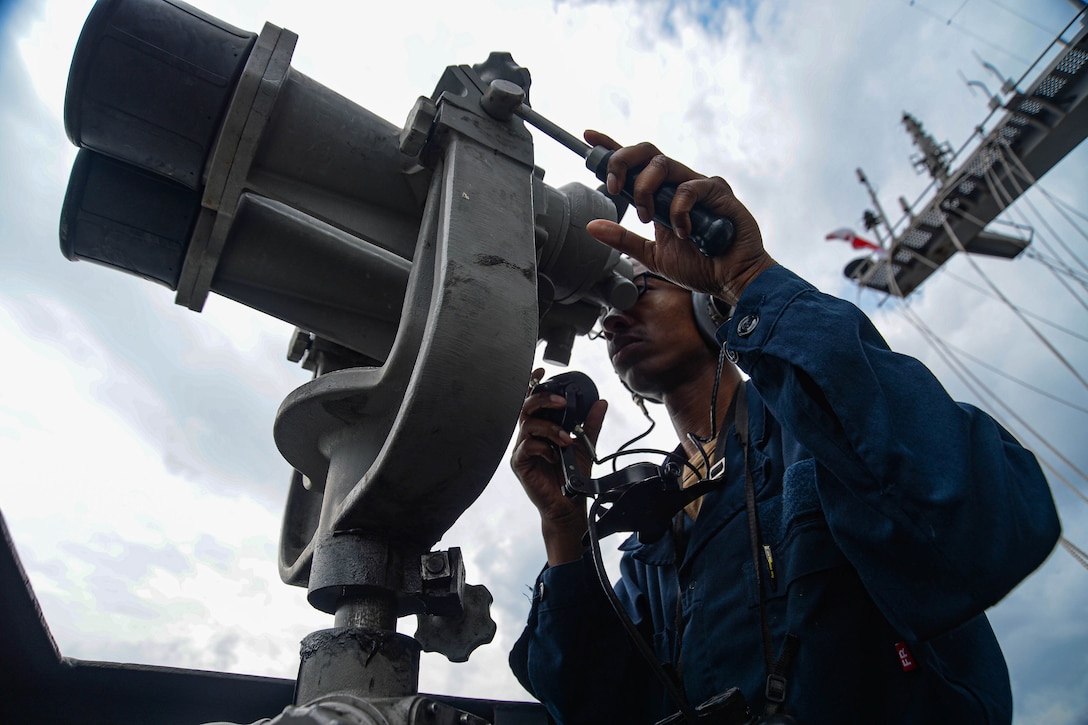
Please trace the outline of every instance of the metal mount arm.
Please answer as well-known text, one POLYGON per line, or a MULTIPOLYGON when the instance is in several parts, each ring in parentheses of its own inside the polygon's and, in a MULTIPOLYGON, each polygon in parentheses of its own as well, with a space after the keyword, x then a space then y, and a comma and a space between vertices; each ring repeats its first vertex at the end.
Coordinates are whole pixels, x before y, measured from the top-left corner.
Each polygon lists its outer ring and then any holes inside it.
POLYGON ((338 628, 312 634, 307 641, 316 654, 304 658, 299 679, 299 702, 339 692, 366 697, 413 695, 416 678, 401 673, 418 669, 418 643, 395 645, 395 618, 412 613, 469 623, 463 628, 420 626, 426 645, 462 662, 474 646, 494 634, 471 610, 486 607, 489 595, 463 585, 463 573, 446 577, 438 589, 425 587, 441 567, 429 549, 483 490, 498 465, 519 410, 537 339, 536 259, 533 194, 534 172, 531 137, 519 123, 496 123, 480 110, 478 79, 470 68, 449 69, 443 83, 460 82, 460 92, 441 94, 422 155, 434 168, 397 333, 388 358, 382 367, 341 369, 324 374, 290 394, 278 412, 274 433, 282 454, 311 484, 293 486, 284 524, 280 574, 289 583, 308 586, 311 605, 336 615, 338 628), (336 683, 327 682, 321 672, 357 670, 365 661, 368 677, 338 676, 336 683), (373 679, 374 662, 389 653, 386 678, 373 679), (452 595, 458 602, 444 608, 435 604, 452 595), (366 651, 366 657, 338 653, 366 651))

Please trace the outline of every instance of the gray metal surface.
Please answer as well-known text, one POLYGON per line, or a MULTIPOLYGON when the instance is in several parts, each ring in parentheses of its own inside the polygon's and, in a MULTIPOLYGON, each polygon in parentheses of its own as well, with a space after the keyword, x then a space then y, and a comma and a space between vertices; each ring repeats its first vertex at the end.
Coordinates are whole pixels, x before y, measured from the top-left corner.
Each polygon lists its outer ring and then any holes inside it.
POLYGON ((485 586, 469 585, 464 588, 463 601, 463 610, 460 614, 448 616, 424 615, 418 617, 418 625, 414 636, 424 651, 441 653, 452 662, 466 662, 476 648, 492 641, 497 631, 497 626, 488 613, 494 598, 485 586))
POLYGON ((314 702, 321 698, 336 695, 348 695, 364 699, 414 696, 418 691, 420 645, 412 638, 392 631, 360 628, 333 628, 310 633, 301 643, 300 665, 295 695, 296 703, 302 704, 314 702))
MULTIPOLYGON (((250 54, 237 53, 232 92, 209 100, 225 110, 199 179, 186 178, 199 193, 200 207, 176 285, 178 302, 198 311, 211 290, 301 326, 289 354, 315 371, 316 379, 287 396, 274 423, 275 442, 295 470, 285 513, 280 561, 284 581, 307 587, 311 604, 335 616, 336 628, 313 633, 304 641, 295 704, 304 705, 335 695, 364 700, 401 699, 382 716, 409 723, 416 715, 419 643, 395 632, 398 616, 420 615, 420 640, 458 662, 495 635, 486 589, 467 585, 459 551, 431 552, 430 548, 480 494, 498 466, 518 416, 540 329, 546 329, 550 347, 567 356, 575 334, 589 330, 601 305, 633 301, 629 267, 584 231, 586 221, 617 216, 613 201, 583 186, 550 189, 534 162, 532 139, 519 118, 491 118, 480 105, 483 92, 495 80, 519 84, 526 98, 530 75, 507 54, 493 54, 484 65, 448 67, 431 98, 418 103, 401 130, 290 68, 296 35, 268 24, 259 36, 240 34, 250 54)), ((184 55, 190 47, 215 48, 220 26, 200 20, 194 44, 181 44, 177 66, 137 70, 132 84, 160 88, 168 76, 195 68, 184 55)), ((189 6, 161 0, 102 0, 94 15, 167 13, 184 20, 189 6)), ((159 143, 123 160, 139 173, 160 173, 173 163, 169 145, 159 143)), ((136 92, 134 110, 152 117, 159 109, 141 106, 136 92)), ((111 266, 138 273, 124 263, 126 247, 111 266)), ((86 100, 77 86, 71 95, 72 108, 86 100)))
POLYGON ((429 646, 460 662, 494 635, 487 592, 464 588, 463 569, 429 549, 484 489, 499 462, 517 417, 536 340, 537 299, 531 139, 523 127, 496 124, 482 116, 476 77, 460 68, 462 92, 441 97, 423 154, 434 169, 397 335, 382 367, 330 371, 292 393, 280 408, 274 431, 279 450, 312 485, 292 488, 290 495, 322 499, 320 505, 288 504, 288 513, 303 512, 301 519, 284 521, 292 554, 300 542, 309 541, 293 561, 281 555, 283 580, 308 586, 310 603, 336 615, 339 622, 369 625, 314 633, 307 640, 297 683, 300 703, 340 692, 368 698, 413 695, 418 668, 418 643, 395 632, 395 617, 413 611, 405 601, 417 597, 425 614, 431 584, 452 590, 457 608, 441 619, 429 615, 420 623, 429 646), (409 573, 419 578, 419 591, 414 591, 409 573))
MULTIPOLYGON (((399 257, 410 260, 429 174, 414 165, 399 150, 399 129, 372 113, 334 93, 289 66, 297 35, 267 23, 246 65, 208 163, 203 205, 208 212, 193 237, 178 289, 177 302, 199 311, 218 274, 217 265, 229 238, 239 235, 234 216, 242 195, 247 192, 272 199, 399 257)), ((299 274, 320 273, 312 267, 297 270, 299 274)))
MULTIPOLYGON (((261 720, 251 725, 388 725, 395 723, 402 725, 488 725, 490 721, 431 698, 417 697, 394 699, 367 700, 348 696, 335 696, 308 705, 287 707, 279 716, 261 720)), ((232 725, 229 723, 208 723, 205 725, 232 725)))
MULTIPOLYGON (((273 433, 284 457, 316 484, 311 492, 293 488, 292 495, 324 496, 319 524, 327 531, 354 529, 383 533, 420 552, 429 548, 482 491, 497 466, 516 419, 536 341, 536 301, 530 166, 492 154, 454 131, 448 135, 448 160, 437 174, 408 288, 400 329, 387 362, 382 368, 341 370, 322 376, 291 394, 281 406, 273 433), (526 210, 522 215, 508 213, 511 208, 526 210)), ((301 584, 311 548, 293 562, 285 562, 285 580, 301 584)))

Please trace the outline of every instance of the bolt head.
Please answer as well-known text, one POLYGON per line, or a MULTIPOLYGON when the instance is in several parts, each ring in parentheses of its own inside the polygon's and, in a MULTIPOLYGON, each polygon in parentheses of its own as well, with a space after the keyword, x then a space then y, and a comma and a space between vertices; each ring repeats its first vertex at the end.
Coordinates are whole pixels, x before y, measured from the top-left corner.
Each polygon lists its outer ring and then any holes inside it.
POLYGON ((439 552, 426 557, 425 562, 425 567, 428 572, 435 575, 443 573, 446 569, 448 565, 445 556, 439 552))
POLYGON ((417 100, 411 111, 399 136, 399 147, 401 152, 409 156, 417 156, 425 145, 437 114, 437 106, 430 98, 421 96, 417 100))

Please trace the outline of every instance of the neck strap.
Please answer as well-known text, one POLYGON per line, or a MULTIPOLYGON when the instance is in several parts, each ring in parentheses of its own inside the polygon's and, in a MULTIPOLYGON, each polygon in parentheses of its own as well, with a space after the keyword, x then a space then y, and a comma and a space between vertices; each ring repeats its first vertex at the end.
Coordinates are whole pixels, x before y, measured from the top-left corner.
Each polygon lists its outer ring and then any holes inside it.
POLYGON ((767 584, 773 589, 778 588, 770 548, 762 545, 754 481, 749 460, 749 423, 746 396, 746 386, 743 382, 738 389, 737 399, 736 427, 742 444, 744 457, 746 511, 754 570, 759 599, 760 625, 764 659, 767 675, 764 694, 766 702, 765 715, 784 713, 787 681, 785 676, 798 649, 799 640, 794 634, 787 634, 781 653, 777 659, 773 656, 773 647, 767 612, 767 584), (766 566, 767 582, 765 586, 763 573, 766 566))

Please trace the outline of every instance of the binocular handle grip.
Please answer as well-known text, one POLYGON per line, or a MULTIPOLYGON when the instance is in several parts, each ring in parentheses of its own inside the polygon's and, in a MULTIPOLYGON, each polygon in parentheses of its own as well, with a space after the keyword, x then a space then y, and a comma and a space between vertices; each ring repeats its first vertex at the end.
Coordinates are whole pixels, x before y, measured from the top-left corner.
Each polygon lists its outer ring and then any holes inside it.
MULTIPOLYGON (((689 238, 704 256, 711 257, 719 256, 727 252, 734 242, 736 234, 735 226, 731 219, 711 214, 697 205, 689 212, 692 228, 689 238)), ((653 221, 673 230, 669 212, 677 188, 676 184, 664 183, 653 195, 654 206, 653 221)), ((607 180, 607 170, 608 162, 613 152, 597 145, 586 155, 587 167, 603 182, 607 180)), ((628 173, 621 195, 630 202, 634 201, 633 191, 635 179, 641 169, 633 169, 628 173)))

